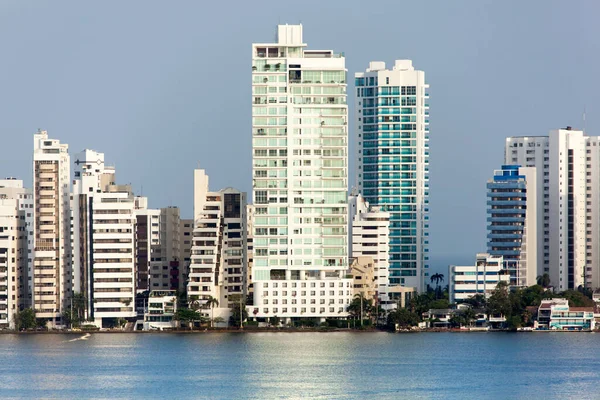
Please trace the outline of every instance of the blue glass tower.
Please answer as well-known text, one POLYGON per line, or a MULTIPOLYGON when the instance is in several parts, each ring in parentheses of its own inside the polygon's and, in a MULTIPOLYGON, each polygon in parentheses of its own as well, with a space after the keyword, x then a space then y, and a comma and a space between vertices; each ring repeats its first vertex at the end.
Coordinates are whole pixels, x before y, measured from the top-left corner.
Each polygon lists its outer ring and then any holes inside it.
POLYGON ((429 242, 428 238, 429 156, 429 109, 424 72, 413 69, 411 60, 396 60, 392 70, 386 69, 384 62, 371 62, 366 72, 356 74, 356 119, 358 146, 357 166, 358 188, 369 203, 390 213, 390 243, 389 278, 390 284, 416 287, 420 291, 424 290, 427 277, 429 242))

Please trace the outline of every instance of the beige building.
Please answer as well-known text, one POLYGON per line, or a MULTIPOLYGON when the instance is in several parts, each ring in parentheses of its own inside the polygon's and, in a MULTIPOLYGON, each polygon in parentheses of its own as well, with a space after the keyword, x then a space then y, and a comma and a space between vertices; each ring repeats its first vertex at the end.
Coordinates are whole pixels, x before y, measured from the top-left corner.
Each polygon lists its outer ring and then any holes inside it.
POLYGON ((376 304, 377 300, 377 293, 375 269, 375 263, 372 257, 368 256, 360 256, 353 259, 350 266, 350 275, 352 276, 353 288, 353 296, 361 295, 365 298, 372 299, 376 304))
POLYGON ((33 194, 35 215, 33 229, 33 244, 34 248, 33 269, 33 295, 32 302, 38 318, 43 318, 49 321, 50 325, 60 324, 61 314, 70 296, 71 284, 71 257, 70 250, 71 246, 70 199, 70 169, 68 149, 68 145, 61 144, 59 140, 50 139, 46 131, 38 131, 34 136, 33 171, 33 194))

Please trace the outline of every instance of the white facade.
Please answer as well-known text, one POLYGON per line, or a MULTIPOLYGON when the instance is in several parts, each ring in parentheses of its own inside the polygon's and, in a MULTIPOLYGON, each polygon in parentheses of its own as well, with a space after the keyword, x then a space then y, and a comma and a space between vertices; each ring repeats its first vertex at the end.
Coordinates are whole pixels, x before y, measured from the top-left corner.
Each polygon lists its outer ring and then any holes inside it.
POLYGON ((14 314, 19 310, 19 299, 20 295, 19 280, 19 275, 24 265, 22 258, 25 249, 25 258, 26 256, 26 249, 23 238, 24 230, 24 222, 19 217, 18 200, 5 198, 0 197, 0 328, 15 328, 14 314))
POLYGON ((209 180, 204 170, 195 170, 194 181, 194 227, 189 278, 187 288, 188 298, 192 301, 198 301, 200 306, 204 306, 210 297, 218 300, 218 305, 202 311, 207 317, 219 317, 228 318, 230 308, 233 302, 245 301, 246 292, 245 273, 247 264, 246 229, 246 194, 237 190, 229 188, 216 192, 209 191, 209 180))
POLYGON ((429 258, 428 254, 429 244, 429 122, 428 85, 425 81, 425 73, 414 68, 411 60, 396 60, 392 69, 386 69, 385 62, 371 62, 365 72, 355 73, 356 89, 356 119, 358 146, 357 162, 358 189, 370 204, 390 213, 390 284, 416 287, 418 291, 423 291, 427 282, 429 258))
POLYGON ((34 249, 33 268, 33 288, 32 305, 36 312, 36 317, 47 319, 51 325, 57 324, 60 320, 62 312, 68 301, 72 284, 71 269, 70 173, 68 145, 62 144, 57 140, 48 138, 47 131, 38 131, 34 136, 33 169, 33 190, 34 206, 33 245, 34 249))
POLYGON ((347 317, 346 308, 352 297, 351 280, 344 277, 348 268, 347 217, 347 190, 348 184, 346 74, 345 57, 330 50, 308 50, 303 42, 301 25, 278 25, 276 43, 252 44, 253 191, 254 216, 253 243, 253 277, 254 301, 251 316, 260 318, 276 316, 284 318, 299 317, 347 317))
MULTIPOLYGON (((543 258, 543 272, 549 273, 552 285, 559 290, 576 289, 581 285, 591 288, 600 287, 600 245, 598 232, 600 220, 599 212, 600 162, 600 141, 598 137, 585 136, 582 131, 568 129, 552 130, 548 136, 510 137, 506 139, 505 163, 536 167, 537 175, 537 206, 539 210, 538 226, 539 238, 537 245, 538 256, 543 258)), ((529 203, 527 208, 535 206, 529 203)))
POLYGON ((34 219, 33 196, 31 189, 23 187, 23 181, 12 178, 0 180, 0 198, 4 198, 17 200, 18 212, 18 217, 25 223, 22 227, 21 234, 23 242, 21 270, 18 275, 19 285, 19 302, 18 306, 20 309, 32 307, 32 298, 33 288, 32 284, 33 270, 33 229, 34 219))
POLYGON ((96 325, 101 327, 104 319, 129 318, 136 316, 134 301, 136 280, 135 247, 135 230, 134 199, 130 186, 115 186, 115 169, 104 165, 104 154, 89 149, 75 155, 73 198, 73 290, 84 294, 87 301, 86 317, 94 320, 96 325))
POLYGON ((492 179, 488 180, 487 187, 487 223, 488 233, 487 252, 494 256, 500 256, 504 258, 505 268, 509 271, 511 287, 515 288, 532 286, 536 284, 536 278, 544 273, 542 257, 538 257, 538 220, 540 216, 541 209, 537 207, 537 173, 535 167, 521 167, 517 165, 503 165, 501 170, 496 170, 492 179))
POLYGON ((497 284, 502 281, 508 284, 510 279, 504 268, 503 256, 491 256, 486 253, 479 253, 476 258, 476 262, 474 266, 449 266, 449 303, 462 302, 476 295, 484 295, 487 299, 496 288, 497 284))
POLYGON ((147 306, 144 316, 143 330, 156 330, 171 329, 175 327, 174 315, 177 311, 177 296, 175 290, 152 290, 149 294, 147 306))
POLYGON ((389 283, 389 222, 390 214, 377 207, 370 207, 368 202, 360 195, 353 195, 349 197, 349 206, 351 225, 350 253, 352 258, 365 257, 372 257, 374 264, 374 271, 375 287, 377 292, 379 304, 386 310, 395 308, 397 303, 391 300, 388 295, 389 283))

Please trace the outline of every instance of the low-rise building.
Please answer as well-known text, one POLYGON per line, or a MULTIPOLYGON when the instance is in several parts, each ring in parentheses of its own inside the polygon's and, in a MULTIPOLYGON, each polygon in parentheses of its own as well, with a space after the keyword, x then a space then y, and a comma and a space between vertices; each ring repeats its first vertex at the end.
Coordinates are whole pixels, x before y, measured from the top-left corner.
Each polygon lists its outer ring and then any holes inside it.
POLYGON ((509 276, 504 267, 503 257, 499 256, 491 256, 486 253, 479 253, 476 257, 476 262, 474 266, 449 266, 449 299, 451 303, 462 302, 478 294, 484 295, 487 299, 495 289, 499 282, 504 282, 509 283, 509 276))
POLYGON ((170 329, 175 327, 174 317, 177 310, 177 296, 175 290, 152 290, 149 295, 147 307, 144 314, 143 330, 157 330, 170 329))
POLYGON ((353 282, 353 296, 361 295, 366 299, 372 299, 375 304, 377 301, 377 294, 374 262, 373 257, 361 256, 353 259, 350 266, 350 272, 353 282))
POLYGON ((558 298, 554 299, 542 300, 538 310, 538 315, 537 320, 534 325, 535 329, 544 330, 591 330, 595 329, 594 307, 570 307, 567 299, 558 298))

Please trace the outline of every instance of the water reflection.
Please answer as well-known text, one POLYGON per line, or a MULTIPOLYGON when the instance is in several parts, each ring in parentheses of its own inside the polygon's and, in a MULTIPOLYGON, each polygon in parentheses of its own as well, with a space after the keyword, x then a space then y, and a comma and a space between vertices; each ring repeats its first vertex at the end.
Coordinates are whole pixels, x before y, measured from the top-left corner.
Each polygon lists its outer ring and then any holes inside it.
POLYGON ((0 335, 0 398, 12 398, 260 398, 452 398, 539 397, 542 392, 545 398, 589 397, 600 384, 599 363, 595 358, 600 346, 594 334, 451 334, 445 333, 419 334, 355 333, 342 333, 152 334, 92 334, 88 340, 69 341, 79 336, 65 335, 0 335))

